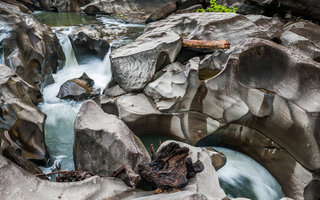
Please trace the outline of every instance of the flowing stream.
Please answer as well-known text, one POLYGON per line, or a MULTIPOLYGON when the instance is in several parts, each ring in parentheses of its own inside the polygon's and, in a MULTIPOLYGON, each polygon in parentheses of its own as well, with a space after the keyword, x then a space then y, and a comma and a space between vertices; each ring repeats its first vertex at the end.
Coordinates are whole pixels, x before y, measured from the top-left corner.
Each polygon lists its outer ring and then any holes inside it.
MULTIPOLYGON (((95 59, 87 57, 86 62, 79 65, 76 60, 72 46, 68 36, 74 27, 80 23, 87 24, 99 24, 111 28, 124 26, 129 27, 132 31, 129 36, 119 38, 116 43, 123 42, 128 43, 132 41, 142 32, 144 26, 132 24, 125 24, 123 21, 106 17, 101 17, 97 19, 91 17, 72 14, 62 14, 42 12, 35 13, 39 20, 52 26, 58 37, 63 49, 66 59, 65 65, 54 75, 54 83, 44 88, 43 93, 44 101, 38 106, 47 116, 45 127, 45 137, 48 150, 51 156, 46 166, 41 169, 46 173, 56 170, 56 166, 61 165, 61 170, 74 170, 73 157, 74 123, 77 114, 83 102, 78 102, 67 100, 62 100, 56 97, 62 84, 69 79, 80 77, 85 71, 95 82, 94 87, 102 90, 111 78, 110 63, 109 56, 111 48, 103 60, 95 59), (65 25, 61 22, 65 17, 67 19, 65 25)), ((229 197, 245 197, 258 200, 273 200, 280 199, 283 195, 280 185, 277 182, 264 168, 252 159, 238 152, 229 149, 221 148, 214 148, 226 154, 227 160, 227 164, 218 171, 218 175, 221 186, 225 191, 229 197)), ((157 148, 160 139, 162 142, 170 138, 155 136, 142 136, 141 139, 148 149, 151 143, 157 148)), ((0 53, 0 63, 1 61, 1 51, 0 53)))
POLYGON ((73 162, 73 154, 74 121, 78 111, 80 109, 82 102, 78 102, 67 100, 62 100, 56 97, 62 84, 69 79, 80 77, 85 71, 95 82, 94 87, 103 90, 103 89, 111 78, 109 55, 109 52, 103 60, 88 58, 87 63, 79 65, 76 60, 74 54, 71 44, 67 35, 71 28, 67 28, 58 36, 63 48, 66 58, 66 63, 64 67, 54 75, 54 83, 44 88, 43 92, 44 100, 39 106, 42 111, 47 114, 47 118, 45 126, 45 131, 46 143, 51 157, 48 164, 48 168, 43 169, 46 173, 56 168, 55 165, 61 164, 62 170, 70 170, 74 169, 73 162))
POLYGON ((61 170, 74 170, 73 155, 74 127, 74 122, 77 114, 83 102, 79 102, 68 100, 63 100, 56 97, 62 84, 68 80, 80 77, 84 72, 88 74, 89 77, 95 81, 94 88, 100 88, 102 91, 111 78, 110 61, 109 56, 111 49, 109 51, 105 56, 103 60, 87 57, 84 63, 78 64, 74 54, 73 48, 69 39, 68 36, 79 22, 97 24, 104 27, 112 27, 112 28, 124 26, 131 28, 131 34, 120 38, 121 42, 129 43, 135 39, 143 29, 144 26, 132 24, 125 24, 123 21, 106 17, 102 17, 98 19, 92 19, 91 17, 83 16, 76 14, 62 14, 43 12, 38 12, 34 14, 39 20, 52 26, 56 34, 63 49, 66 59, 64 66, 58 66, 62 69, 55 74, 53 73, 54 83, 45 87, 43 90, 43 95, 44 101, 39 105, 39 109, 47 115, 47 119, 45 125, 45 138, 50 156, 46 167, 41 168, 45 174, 56 170, 56 166, 61 166, 61 170), (67 25, 67 27, 58 27, 56 26, 67 25), (60 21, 65 19, 65 25, 60 21))
POLYGON ((281 187, 277 181, 273 177, 269 172, 258 163, 251 158, 239 152, 230 149, 219 147, 215 147, 213 148, 221 152, 226 155, 227 159, 226 165, 217 171, 217 176, 218 174, 220 184, 228 196, 232 198, 241 197, 245 197, 254 200, 278 200, 284 196, 281 187))

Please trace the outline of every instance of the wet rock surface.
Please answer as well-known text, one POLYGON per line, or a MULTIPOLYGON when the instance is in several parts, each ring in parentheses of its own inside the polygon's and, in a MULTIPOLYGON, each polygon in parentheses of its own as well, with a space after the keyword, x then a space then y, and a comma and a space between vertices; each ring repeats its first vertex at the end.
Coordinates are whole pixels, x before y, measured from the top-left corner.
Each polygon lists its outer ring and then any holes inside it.
POLYGON ((94 82, 85 72, 81 77, 73 79, 67 81, 63 84, 61 86, 58 94, 57 97, 62 99, 66 99, 79 101, 92 98, 99 96, 100 92, 100 89, 95 89, 93 88, 94 82))
POLYGON ((40 23, 25 7, 16 5, 15 0, 10 2, 10 4, 2 2, 0 4, 0 23, 2 28, 0 33, 1 37, 0 44, 1 48, 0 53, 3 62, 11 68, 15 70, 17 74, 30 84, 36 87, 43 86, 53 82, 51 74, 56 71, 59 64, 62 65, 65 59, 62 49, 56 36, 49 27, 40 23))

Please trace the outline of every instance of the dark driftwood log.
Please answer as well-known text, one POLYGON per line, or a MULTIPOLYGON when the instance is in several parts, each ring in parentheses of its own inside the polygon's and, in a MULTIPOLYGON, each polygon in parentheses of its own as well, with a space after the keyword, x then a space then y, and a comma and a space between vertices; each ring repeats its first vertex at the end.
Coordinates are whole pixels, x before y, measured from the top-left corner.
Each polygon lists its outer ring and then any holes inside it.
POLYGON ((138 183, 141 179, 141 178, 138 174, 133 171, 131 167, 127 164, 125 164, 125 165, 114 172, 112 176, 115 177, 117 177, 124 181, 126 184, 134 188, 136 188, 136 187, 138 183))
POLYGON ((198 49, 228 49, 230 48, 230 44, 227 40, 219 41, 209 41, 195 40, 183 39, 183 47, 198 49))
POLYGON ((147 164, 142 164, 138 166, 138 173, 145 179, 153 183, 158 188, 162 190, 166 190, 177 189, 185 187, 188 183, 187 177, 193 177, 197 173, 201 172, 204 168, 202 162, 198 160, 194 165, 191 159, 186 157, 189 155, 189 150, 186 146, 181 148, 177 143, 172 142, 167 145, 154 155, 151 162, 147 164))

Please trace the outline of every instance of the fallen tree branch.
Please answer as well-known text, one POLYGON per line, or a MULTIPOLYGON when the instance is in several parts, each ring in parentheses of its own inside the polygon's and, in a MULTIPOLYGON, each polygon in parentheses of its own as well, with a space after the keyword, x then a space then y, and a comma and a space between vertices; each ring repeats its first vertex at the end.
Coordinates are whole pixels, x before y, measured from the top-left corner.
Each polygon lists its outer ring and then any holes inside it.
POLYGON ((183 39, 183 47, 199 49, 228 49, 230 48, 230 44, 227 40, 219 41, 209 41, 195 40, 183 39))
POLYGON ((48 176, 52 175, 61 174, 71 173, 73 171, 58 171, 54 172, 46 174, 35 174, 35 176, 48 176))

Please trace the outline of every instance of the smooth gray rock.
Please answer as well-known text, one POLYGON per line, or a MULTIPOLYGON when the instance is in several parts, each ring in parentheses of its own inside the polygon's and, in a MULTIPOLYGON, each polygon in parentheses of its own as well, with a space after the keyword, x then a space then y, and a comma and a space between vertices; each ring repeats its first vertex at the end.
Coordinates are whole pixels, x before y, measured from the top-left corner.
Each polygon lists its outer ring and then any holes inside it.
POLYGON ((1 62, 5 64, 16 71, 18 75, 30 84, 38 88, 40 85, 44 86, 51 83, 52 79, 52 72, 56 71, 58 65, 62 66, 65 59, 64 54, 57 38, 50 27, 41 23, 28 11, 24 10, 25 8, 14 4, 15 0, 10 2, 13 4, 9 4, 2 2, 0 4, 0 25, 1 29, 0 34, 0 47, 0 54, 1 62))
POLYGON ((136 171, 138 164, 149 162, 150 158, 148 153, 141 141, 130 130, 124 123, 116 117, 116 116, 104 113, 102 109, 92 100, 87 100, 82 106, 76 118, 75 123, 74 161, 76 169, 83 169, 92 173, 107 176, 111 176, 114 172, 125 164, 127 164, 135 171, 136 171))
POLYGON ((187 111, 183 112, 161 113, 157 108, 156 104, 143 94, 142 93, 134 94, 129 93, 115 98, 101 98, 101 104, 104 111, 108 113, 115 114, 128 125, 133 132, 138 135, 150 134, 151 135, 162 135, 181 141, 187 141, 192 144, 196 144, 201 139, 214 131, 221 126, 219 122, 199 112, 187 111))
POLYGON ((158 78, 154 81, 150 83, 145 87, 144 92, 147 96, 151 97, 157 105, 159 110, 167 110, 171 108, 176 102, 183 98, 186 92, 188 84, 187 79, 188 78, 190 69, 186 69, 186 67, 179 63, 175 62, 176 63, 170 64, 162 69, 158 78))
POLYGON ((145 32, 146 33, 154 31, 172 31, 189 39, 213 41, 211 40, 228 40, 233 47, 252 37, 270 40, 276 38, 280 38, 282 31, 283 24, 278 20, 260 15, 241 15, 233 13, 185 13, 183 14, 175 14, 170 16, 165 19, 150 24, 146 27, 145 32))
POLYGON ((21 150, 21 155, 25 158, 44 162, 48 156, 48 154, 45 143, 44 132, 44 125, 46 117, 33 103, 38 103, 38 98, 40 95, 40 91, 16 75, 15 71, 8 67, 0 64, 0 102, 2 99, 9 109, 8 113, 1 113, 0 120, 0 133, 4 130, 11 130, 10 138, 18 145, 21 150))
POLYGON ((154 75, 156 71, 160 69, 169 63, 173 63, 177 56, 180 51, 182 44, 182 40, 179 35, 175 33, 166 31, 167 32, 161 32, 154 31, 143 34, 133 43, 117 49, 111 53, 110 57, 111 61, 112 70, 115 80, 119 85, 123 89, 127 92, 138 91, 142 90, 148 82, 150 82, 154 75))
POLYGON ((304 22, 300 21, 302 22, 296 22, 285 27, 281 37, 282 42, 281 44, 285 46, 294 52, 298 54, 304 55, 313 59, 318 62, 320 62, 320 26, 316 24, 309 22, 304 22))
POLYGON ((94 28, 90 27, 78 27, 74 29, 73 29, 69 36, 72 45, 75 53, 75 56, 78 62, 81 63, 86 59, 86 56, 89 56, 96 57, 102 60, 104 58, 110 47, 109 43, 104 39, 102 33, 94 28))

